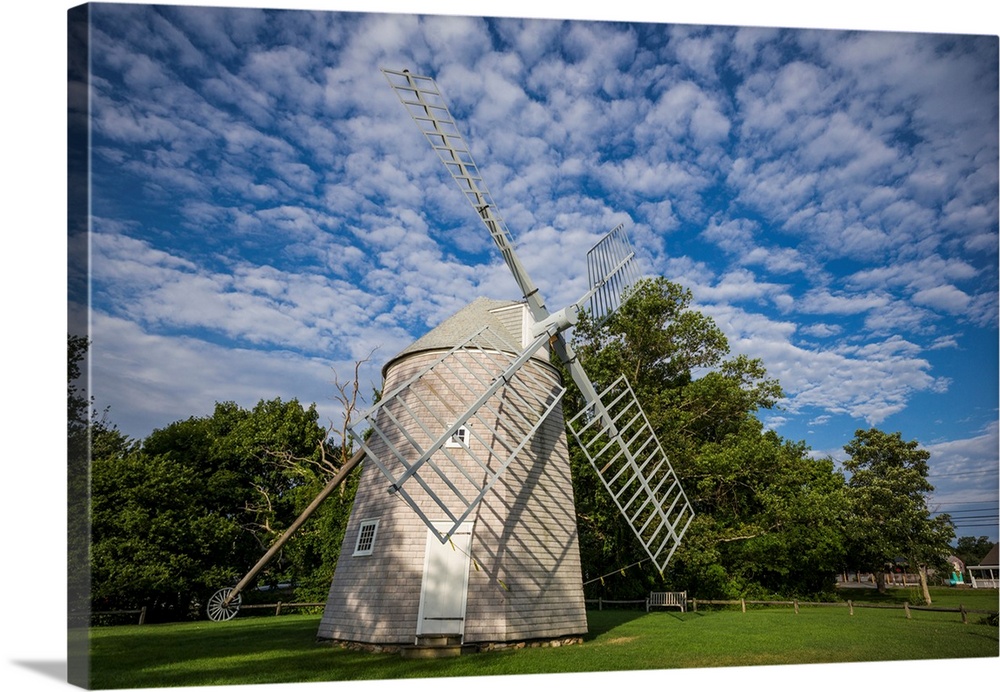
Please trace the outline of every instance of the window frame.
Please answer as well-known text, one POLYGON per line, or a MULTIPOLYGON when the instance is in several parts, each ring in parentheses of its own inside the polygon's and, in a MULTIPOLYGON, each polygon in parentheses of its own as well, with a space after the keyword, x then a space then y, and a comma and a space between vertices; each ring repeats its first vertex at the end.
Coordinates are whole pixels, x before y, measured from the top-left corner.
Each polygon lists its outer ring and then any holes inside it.
POLYGON ((369 519, 360 522, 356 539, 354 551, 352 556, 360 556, 371 555, 373 551, 378 531, 379 519, 369 519), (366 547, 362 547, 363 543, 367 543, 366 547))
POLYGON ((450 448, 463 448, 468 447, 470 438, 470 432, 468 427, 463 425, 463 426, 456 430, 454 435, 453 435, 445 442, 445 447, 450 448))

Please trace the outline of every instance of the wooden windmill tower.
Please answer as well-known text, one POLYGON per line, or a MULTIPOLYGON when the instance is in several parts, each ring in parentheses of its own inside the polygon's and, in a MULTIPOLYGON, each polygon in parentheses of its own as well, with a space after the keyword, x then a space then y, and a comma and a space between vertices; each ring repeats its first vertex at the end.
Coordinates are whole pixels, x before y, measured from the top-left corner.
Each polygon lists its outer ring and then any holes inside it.
POLYGON ((621 226, 608 233, 587 255, 591 289, 574 304, 551 314, 515 253, 511 238, 433 79, 383 69, 390 84, 486 226, 524 296, 520 302, 476 300, 391 360, 384 368, 384 397, 350 431, 366 460, 318 636, 323 639, 391 646, 412 644, 433 635, 448 635, 465 644, 559 638, 587 632, 574 502, 561 400, 565 389, 557 369, 549 362, 550 349, 566 366, 587 404, 568 425, 655 565, 663 571, 693 517, 691 506, 625 378, 598 393, 563 335, 587 305, 597 320, 616 310, 624 290, 634 278, 633 254, 621 226))
POLYGON ((436 635, 451 635, 466 643, 553 638, 587 631, 565 427, 559 403, 563 390, 558 372, 541 352, 529 359, 469 417, 463 416, 522 352, 521 335, 527 316, 523 303, 477 299, 395 357, 384 367, 386 399, 367 419, 377 431, 364 443, 370 459, 379 461, 364 466, 318 637, 380 645, 407 644, 436 635), (424 455, 427 461, 392 493, 381 466, 401 477, 424 455), (437 438, 460 423, 443 442, 437 438))

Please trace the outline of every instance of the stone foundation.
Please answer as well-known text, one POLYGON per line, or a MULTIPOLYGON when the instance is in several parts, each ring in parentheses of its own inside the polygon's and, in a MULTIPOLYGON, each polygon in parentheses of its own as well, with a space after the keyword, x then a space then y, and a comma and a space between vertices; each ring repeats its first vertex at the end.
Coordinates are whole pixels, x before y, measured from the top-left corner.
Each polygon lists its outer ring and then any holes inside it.
MULTIPOLYGON (((511 642, 484 642, 464 644, 465 649, 472 649, 478 653, 511 649, 515 650, 529 648, 553 648, 580 644, 584 641, 582 636, 568 636, 552 639, 540 639, 511 642)), ((373 644, 349 641, 324 639, 320 638, 317 642, 349 650, 370 653, 399 653, 405 645, 397 644, 373 644)))

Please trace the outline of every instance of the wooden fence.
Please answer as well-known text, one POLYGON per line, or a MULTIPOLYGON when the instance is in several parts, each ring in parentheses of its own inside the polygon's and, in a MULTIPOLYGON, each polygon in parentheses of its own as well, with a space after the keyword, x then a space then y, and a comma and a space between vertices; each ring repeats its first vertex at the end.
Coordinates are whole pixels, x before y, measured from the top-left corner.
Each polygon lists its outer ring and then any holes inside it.
MULTIPOLYGON (((911 605, 907 603, 901 605, 877 604, 848 601, 844 602, 782 601, 770 601, 741 599, 737 600, 723 600, 690 598, 686 600, 692 612, 698 612, 698 606, 739 606, 744 614, 747 610, 747 606, 774 606, 793 607, 795 614, 799 613, 800 606, 827 607, 843 607, 848 609, 849 614, 853 616, 855 608, 887 609, 903 610, 907 619, 911 619, 911 611, 920 611, 954 613, 959 614, 963 623, 968 624, 968 614, 998 615, 996 610, 968 609, 961 605, 956 608, 911 605)), ((326 603, 279 603, 241 605, 239 610, 273 610, 275 615, 281 615, 284 610, 292 608, 321 607, 326 603)), ((603 610, 605 606, 622 606, 642 608, 648 612, 649 599, 627 600, 612 600, 597 598, 584 601, 589 605, 596 605, 598 610, 603 610)), ((89 615, 138 615, 138 625, 145 624, 147 608, 143 607, 135 610, 103 611, 93 612, 89 615)))
MULTIPOLYGON (((281 615, 283 610, 291 608, 318 607, 322 607, 326 605, 324 602, 314 603, 286 603, 280 601, 276 603, 254 604, 246 604, 238 606, 240 611, 247 610, 273 610, 275 615, 281 615)), ((144 625, 146 620, 147 609, 144 605, 141 609, 126 610, 106 611, 94 611, 89 614, 90 616, 113 615, 111 616, 128 615, 138 615, 138 620, 137 624, 144 625)))
MULTIPOLYGON (((689 598, 687 602, 692 612, 698 612, 698 606, 739 606, 744 614, 747 610, 747 606, 791 606, 797 615, 801 606, 830 607, 843 607, 848 609, 849 614, 853 616, 855 608, 890 609, 903 610, 907 619, 912 617, 911 611, 920 611, 954 613, 959 614, 964 625, 968 623, 968 615, 971 613, 997 616, 998 610, 968 609, 961 605, 956 608, 911 605, 905 602, 901 605, 864 603, 850 600, 843 602, 815 602, 811 601, 801 602, 797 600, 785 601, 770 601, 741 599, 737 600, 722 600, 689 598)), ((647 606, 649 599, 635 600, 608 600, 600 599, 586 599, 586 604, 597 605, 598 610, 603 610, 604 606, 647 606)))

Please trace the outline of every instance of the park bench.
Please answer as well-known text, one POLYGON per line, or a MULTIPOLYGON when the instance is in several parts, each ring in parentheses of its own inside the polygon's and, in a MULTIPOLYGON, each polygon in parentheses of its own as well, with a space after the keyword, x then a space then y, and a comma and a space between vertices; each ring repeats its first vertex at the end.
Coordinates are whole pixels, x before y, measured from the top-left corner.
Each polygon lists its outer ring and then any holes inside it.
POLYGON ((650 607, 678 607, 682 612, 686 612, 686 606, 687 600, 686 591, 682 592, 651 592, 646 601, 646 611, 649 612, 650 607))

